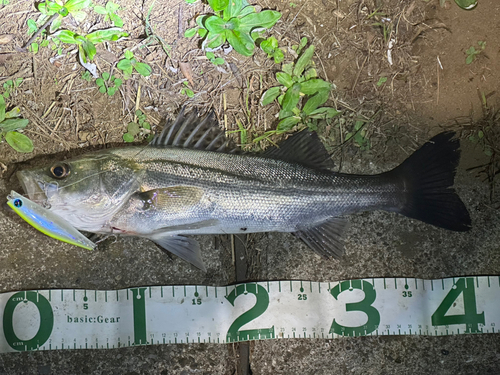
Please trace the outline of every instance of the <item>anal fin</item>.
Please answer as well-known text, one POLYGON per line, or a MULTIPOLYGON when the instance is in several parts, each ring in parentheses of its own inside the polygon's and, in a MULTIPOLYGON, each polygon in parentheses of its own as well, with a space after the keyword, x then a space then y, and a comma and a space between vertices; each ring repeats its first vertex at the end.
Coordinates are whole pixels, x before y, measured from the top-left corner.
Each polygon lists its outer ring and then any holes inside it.
POLYGON ((168 251, 178 256, 184 260, 192 264, 206 273, 206 268, 201 256, 201 250, 199 244, 196 240, 182 236, 176 235, 177 236, 165 235, 157 235, 148 238, 153 241, 163 249, 168 251))
POLYGON ((337 217, 329 220, 317 226, 310 228, 300 230, 294 233, 298 237, 303 241, 314 251, 318 254, 324 257, 328 257, 332 256, 335 258, 340 258, 344 252, 344 246, 342 238, 342 235, 347 225, 347 221, 343 218, 337 217))

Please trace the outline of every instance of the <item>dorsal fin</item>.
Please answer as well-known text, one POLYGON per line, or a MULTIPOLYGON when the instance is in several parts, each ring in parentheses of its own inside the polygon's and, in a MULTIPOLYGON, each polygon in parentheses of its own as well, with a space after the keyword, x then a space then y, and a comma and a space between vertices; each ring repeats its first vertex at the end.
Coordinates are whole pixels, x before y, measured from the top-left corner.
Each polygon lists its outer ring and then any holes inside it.
POLYGON ((312 168, 321 169, 330 169, 334 166, 329 154, 320 140, 317 133, 309 131, 306 129, 294 134, 276 147, 269 148, 261 155, 264 157, 298 163, 312 168))
POLYGON ((165 147, 169 146, 185 148, 191 148, 203 150, 232 153, 240 150, 233 145, 226 137, 223 129, 220 128, 213 110, 203 117, 199 117, 196 109, 185 115, 185 107, 183 107, 174 122, 168 121, 160 134, 155 136, 150 145, 156 147, 165 147))

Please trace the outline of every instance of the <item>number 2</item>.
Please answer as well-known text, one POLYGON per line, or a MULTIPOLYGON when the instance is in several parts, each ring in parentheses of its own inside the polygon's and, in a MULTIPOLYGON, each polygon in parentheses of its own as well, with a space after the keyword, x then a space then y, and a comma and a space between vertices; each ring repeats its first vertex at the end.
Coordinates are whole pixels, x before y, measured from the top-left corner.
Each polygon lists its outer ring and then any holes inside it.
POLYGON ((226 298, 233 307, 236 298, 247 293, 253 294, 257 298, 255 305, 249 310, 245 312, 235 319, 228 330, 226 338, 227 342, 242 341, 259 338, 259 336, 269 338, 274 338, 274 326, 267 328, 244 330, 239 330, 242 326, 250 322, 264 313, 267 309, 269 305, 269 296, 266 290, 262 286, 255 284, 244 284, 242 285, 238 285, 226 298))

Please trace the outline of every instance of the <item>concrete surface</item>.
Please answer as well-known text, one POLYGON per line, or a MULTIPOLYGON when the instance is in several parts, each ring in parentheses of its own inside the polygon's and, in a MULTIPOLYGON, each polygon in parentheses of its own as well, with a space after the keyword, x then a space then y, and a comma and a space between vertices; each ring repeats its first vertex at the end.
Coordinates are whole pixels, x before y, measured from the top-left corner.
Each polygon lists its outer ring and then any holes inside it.
MULTIPOLYGON (((326 261, 317 257, 291 234, 258 234, 248 236, 248 280, 276 280, 297 279, 317 281, 333 281, 352 278, 404 276, 422 278, 436 278, 471 275, 498 275, 500 271, 500 222, 498 192, 492 204, 489 198, 489 186, 471 173, 464 172, 466 168, 476 164, 475 158, 467 158, 459 170, 457 188, 472 216, 473 229, 466 233, 454 233, 439 229, 393 214, 379 212, 358 214, 350 217, 350 225, 346 238, 346 254, 342 259, 326 261)), ((172 260, 150 242, 136 239, 107 240, 97 251, 91 252, 55 241, 34 230, 14 214, 0 210, 0 292, 35 289, 60 288, 113 289, 136 286, 183 284, 227 285, 236 281, 229 237, 201 236, 208 273, 204 273, 176 258, 172 260)), ((440 337, 368 337, 331 340, 270 340, 250 343, 250 364, 253 374, 500 374, 500 335, 485 334, 440 337)), ((102 350, 79 350, 11 353, 0 355, 0 374, 234 374, 237 366, 238 345, 184 344, 102 350)), ((393 167, 396 163, 374 166, 359 160, 353 164, 353 170, 369 173, 393 167)), ((0 180, 0 195, 5 197, 11 188, 17 189, 16 182, 0 180)))

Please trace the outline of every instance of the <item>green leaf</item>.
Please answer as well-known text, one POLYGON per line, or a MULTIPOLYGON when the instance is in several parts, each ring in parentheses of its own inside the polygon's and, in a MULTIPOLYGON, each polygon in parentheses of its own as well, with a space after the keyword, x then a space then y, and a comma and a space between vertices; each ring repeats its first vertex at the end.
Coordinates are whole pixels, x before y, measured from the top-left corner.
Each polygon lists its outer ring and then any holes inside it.
POLYGON ((296 125, 301 122, 301 118, 297 116, 290 116, 280 121, 277 127, 277 132, 280 133, 285 132, 290 130, 296 125))
POLYGON ((304 76, 305 80, 309 80, 318 76, 317 72, 315 68, 309 68, 304 74, 304 76))
POLYGON ((198 34, 201 38, 203 38, 207 35, 208 31, 205 29, 200 28, 200 29, 197 30, 198 34))
POLYGON ((34 53, 34 54, 38 53, 39 49, 39 47, 38 43, 32 43, 30 47, 30 51, 34 53))
POLYGON ((228 20, 239 15, 240 11, 242 10, 244 5, 242 1, 243 0, 230 0, 224 10, 224 20, 228 20))
POLYGON ((265 92, 261 98, 261 105, 263 106, 267 105, 271 103, 280 95, 281 91, 281 86, 277 86, 269 89, 265 92))
POLYGON ((200 28, 204 29, 206 28, 205 25, 206 20, 210 17, 213 17, 210 15, 200 15, 202 16, 198 16, 195 21, 197 21, 196 22, 200 28))
POLYGON ((312 45, 308 48, 307 48, 299 58, 294 68, 293 73, 294 76, 298 76, 302 75, 303 72, 306 67, 311 61, 312 57, 314 53, 314 45, 312 45))
POLYGON ((186 38, 190 38, 194 36, 196 33, 198 29, 199 28, 190 28, 185 31, 184 35, 186 38))
POLYGON ((110 13, 109 15, 114 25, 115 26, 119 28, 123 27, 123 20, 117 15, 113 13, 110 13))
POLYGON ((123 81, 121 79, 117 78, 114 81, 115 86, 118 88, 123 84, 123 81))
POLYGON ((54 37, 58 38, 61 42, 69 44, 75 44, 77 43, 75 38, 76 34, 74 32, 67 30, 62 30, 53 34, 54 37))
POLYGON ((213 59, 212 63, 215 65, 223 65, 225 62, 223 58, 218 57, 214 59, 213 59))
POLYGON ((293 63, 288 63, 290 64, 283 64, 282 67, 282 71, 290 75, 290 77, 293 73, 293 63))
POLYGON ((23 134, 14 131, 10 131, 5 134, 5 139, 10 146, 15 150, 19 152, 28 153, 33 151, 34 147, 32 142, 30 138, 23 134))
POLYGON ((274 54, 274 62, 277 64, 281 63, 284 59, 284 54, 282 50, 281 49, 277 49, 274 54))
POLYGON ((102 73, 102 77, 104 80, 108 80, 110 76, 109 72, 104 72, 102 73))
POLYGON ((35 21, 32 19, 28 19, 27 21, 28 31, 28 35, 30 35, 34 33, 38 30, 38 28, 35 21))
POLYGON ((247 56, 252 56, 255 45, 253 40, 249 34, 238 30, 227 30, 225 35, 226 35, 227 40, 236 51, 242 55, 247 56))
POLYGON ((276 74, 276 78, 278 82, 288 88, 290 88, 294 83, 291 76, 288 74, 284 72, 279 72, 276 74))
POLYGON ((93 57, 94 59, 96 53, 96 49, 95 45, 91 42, 87 40, 85 40, 81 45, 86 57, 88 57, 89 60, 93 60, 93 57))
POLYGON ((74 19, 78 22, 83 22, 85 19, 87 15, 84 11, 75 11, 71 13, 74 19))
POLYGON ((53 32, 60 28, 62 20, 62 18, 60 15, 59 17, 55 19, 52 23, 50 27, 50 31, 53 32))
POLYGON ((89 41, 93 43, 99 43, 105 41, 115 41, 122 37, 127 37, 128 33, 125 32, 121 29, 117 27, 99 30, 98 30, 87 35, 86 38, 89 41))
POLYGON ((107 90, 107 92, 109 96, 113 96, 116 93, 117 89, 116 87, 109 87, 107 90))
POLYGON ((336 110, 335 108, 329 107, 322 107, 315 110, 310 113, 309 118, 318 119, 332 118, 336 116, 341 112, 336 110))
POLYGON ((384 84, 387 80, 389 78, 382 76, 381 76, 378 81, 376 85, 378 86, 376 87, 379 87, 384 84))
POLYGON ((466 63, 467 65, 471 64, 475 59, 477 57, 473 54, 469 55, 468 55, 466 59, 466 63))
POLYGON ((263 28, 268 29, 272 27, 281 17, 281 13, 276 11, 266 10, 259 13, 253 13, 241 18, 240 30, 243 32, 249 32, 255 28, 263 28))
POLYGON ((142 125, 143 128, 146 129, 150 130, 151 128, 150 123, 148 122, 144 122, 142 125))
POLYGON ((69 0, 63 5, 69 10, 67 11, 72 12, 80 10, 85 8, 89 8, 91 6, 92 2, 91 0, 69 0))
POLYGON ((229 0, 208 0, 208 2, 211 8, 215 11, 220 11, 224 9, 228 6, 229 2, 229 0))
MULTIPOLYGON (((19 107, 16 107, 5 113, 5 119, 7 119, 16 118, 20 116, 20 111, 19 107)), ((0 120, 0 122, 2 121, 4 120, 0 120)), ((0 111, 1 113, 1 109, 0 111)))
POLYGON ((211 16, 206 19, 205 24, 206 27, 211 33, 218 34, 224 33, 226 29, 226 22, 222 19, 216 16, 211 16))
POLYGON ((100 86, 99 88, 99 92, 104 93, 102 94, 106 93, 107 89, 106 86, 102 85, 104 86, 100 86))
POLYGON ((254 6, 252 6, 246 5, 248 6, 244 6, 244 7, 240 13, 238 15, 239 18, 242 18, 247 15, 254 13, 256 13, 256 10, 254 6))
POLYGON ((152 69, 149 65, 145 63, 141 63, 137 62, 134 66, 134 67, 137 71, 137 72, 143 76, 147 77, 147 76, 151 75, 152 71, 152 69))
POLYGON ((110 1, 108 1, 106 5, 106 10, 107 8, 108 12, 113 13, 111 12, 116 12, 120 9, 120 5, 114 3, 110 1))
POLYGON ((5 119, 4 121, 0 122, 0 131, 5 132, 17 130, 25 128, 28 125, 29 121, 28 119, 10 118, 12 119, 5 119))
POLYGON ((310 95, 314 94, 322 90, 326 90, 329 92, 331 89, 331 84, 321 79, 310 79, 310 80, 302 82, 301 85, 301 91, 303 94, 310 95))
POLYGON ((208 34, 204 42, 203 43, 203 47, 204 49, 208 48, 210 49, 214 49, 222 45, 226 41, 226 37, 225 33, 218 34, 210 32, 208 32, 208 34))
POLYGON ((123 140, 126 142, 130 143, 134 141, 134 135, 133 135, 129 133, 125 133, 123 136, 123 140))
POLYGON ((96 13, 104 15, 108 13, 108 11, 104 7, 96 5, 94 8, 94 10, 96 13))
POLYGON ((303 37, 300 42, 299 45, 291 47, 296 50, 297 54, 300 54, 303 49, 307 44, 308 40, 307 37, 303 37))
POLYGON ((96 85, 100 87, 100 86, 104 86, 104 80, 103 78, 100 78, 96 79, 96 85))
POLYGON ((214 59, 215 58, 215 54, 212 52, 206 52, 206 57, 210 60, 214 59))
POLYGON ((138 134, 140 132, 140 128, 138 124, 134 122, 130 122, 127 126, 127 129, 128 133, 134 136, 138 134))
POLYGON ((6 116, 6 106, 4 97, 1 94, 0 96, 0 123, 1 123, 5 120, 6 116))
POLYGON ((124 71, 129 70, 131 71, 132 69, 132 65, 130 60, 128 59, 121 59, 117 64, 117 68, 124 71))
POLYGON ((476 0, 455 0, 456 4, 461 8, 466 10, 470 10, 476 7, 478 1, 476 0))
POLYGON ((282 105, 282 109, 280 112, 280 119, 290 116, 293 110, 297 105, 300 99, 301 84, 295 83, 292 87, 287 90, 283 99, 282 105))
POLYGON ((330 90, 321 90, 315 95, 309 98, 305 104, 302 110, 307 115, 309 115, 314 111, 321 105, 325 103, 328 99, 329 98, 330 90))

